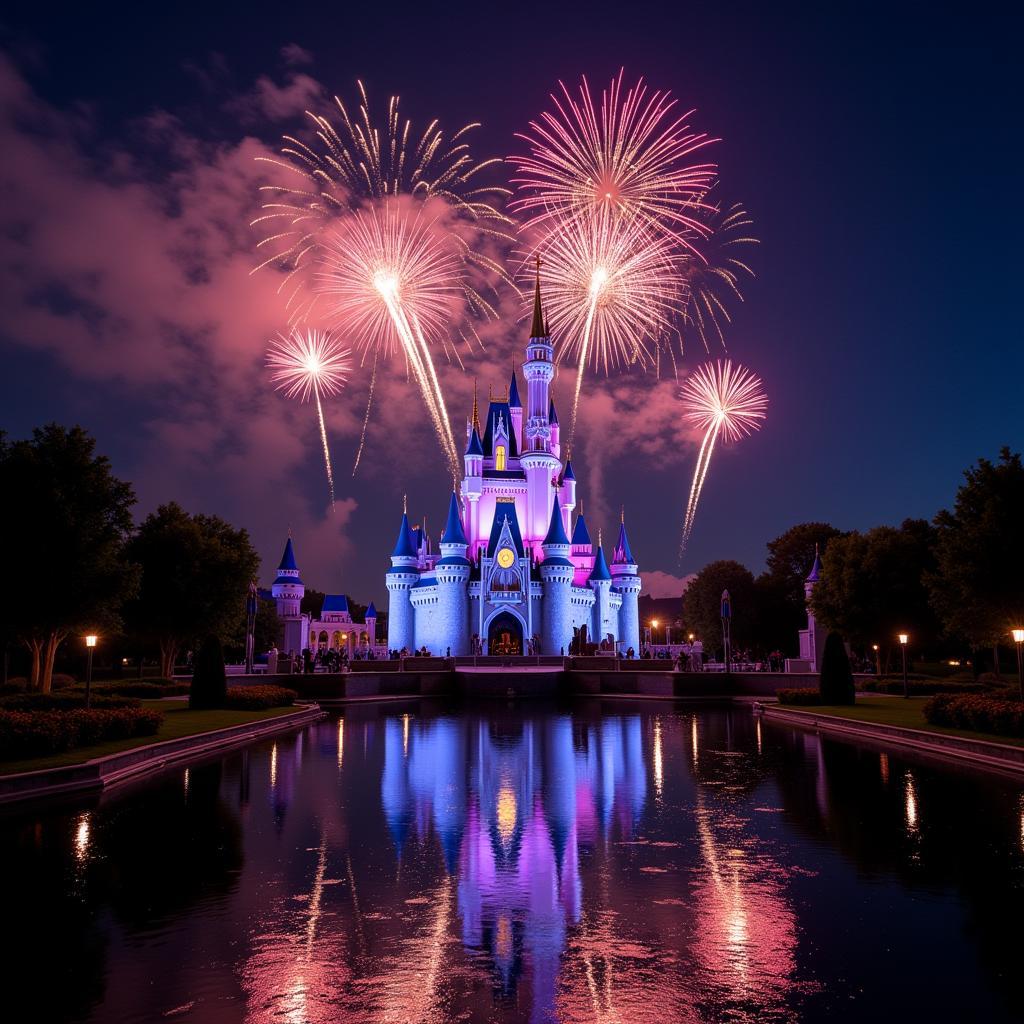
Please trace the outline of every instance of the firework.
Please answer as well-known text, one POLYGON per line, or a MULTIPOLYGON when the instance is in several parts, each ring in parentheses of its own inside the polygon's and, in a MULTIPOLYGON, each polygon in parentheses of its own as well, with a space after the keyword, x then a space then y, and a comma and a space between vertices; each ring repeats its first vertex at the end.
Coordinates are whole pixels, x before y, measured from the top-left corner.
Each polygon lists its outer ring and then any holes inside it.
POLYGON ((338 394, 346 383, 350 369, 350 351, 332 334, 318 329, 295 330, 272 341, 268 348, 266 364, 271 371, 271 380, 277 390, 282 391, 287 397, 306 402, 312 398, 316 405, 322 446, 332 509, 335 503, 334 481, 321 397, 338 394))
POLYGON ((680 552, 681 557, 692 531, 696 510, 715 446, 719 438, 726 442, 735 442, 759 429, 766 416, 767 399, 760 378, 743 367, 726 360, 707 364, 699 368, 684 381, 679 393, 685 408, 684 419, 704 432, 685 513, 680 552))
POLYGON ((692 130, 687 123, 693 111, 682 114, 668 92, 650 91, 642 79, 624 91, 622 70, 602 92, 599 107, 595 106, 588 82, 583 77, 577 95, 560 82, 561 95, 551 94, 554 109, 530 124, 530 132, 518 135, 529 147, 529 155, 510 158, 520 176, 512 180, 520 194, 513 207, 528 215, 527 227, 543 226, 551 221, 574 223, 598 212, 640 222, 656 233, 667 233, 686 250, 706 232, 699 213, 704 197, 715 181, 718 167, 712 162, 694 162, 694 158, 717 140, 692 130))
POLYGON ((360 346, 387 353, 400 348, 416 381, 454 477, 458 475, 460 461, 443 394, 430 351, 430 341, 445 330, 453 302, 459 301, 461 264, 434 221, 429 220, 423 207, 398 200, 361 210, 338 222, 322 242, 322 261, 314 287, 326 299, 328 316, 349 336, 356 338, 360 346))
POLYGON ((682 282, 668 241, 655 237, 637 222, 599 214, 584 221, 563 225, 544 238, 540 273, 551 330, 566 341, 559 351, 559 359, 573 359, 578 367, 568 438, 569 445, 573 439, 584 372, 589 364, 607 373, 618 366, 647 365, 651 357, 651 344, 672 328, 672 320, 682 300, 682 282))

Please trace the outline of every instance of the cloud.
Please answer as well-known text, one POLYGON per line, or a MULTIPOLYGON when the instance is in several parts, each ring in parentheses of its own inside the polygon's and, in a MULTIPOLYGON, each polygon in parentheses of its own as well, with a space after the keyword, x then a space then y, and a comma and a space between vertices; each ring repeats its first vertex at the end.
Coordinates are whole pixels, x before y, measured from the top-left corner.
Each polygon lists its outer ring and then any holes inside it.
POLYGON ((682 595, 697 575, 693 573, 680 577, 662 571, 646 571, 642 573, 643 589, 643 595, 655 598, 676 598, 682 595))
POLYGON ((276 122, 289 120, 321 104, 325 94, 322 85, 310 76, 303 73, 293 73, 288 75, 284 84, 280 85, 268 76, 260 76, 248 94, 228 100, 224 108, 239 117, 244 123, 255 123, 261 119, 276 122))
POLYGON ((280 52, 285 64, 292 66, 307 64, 311 64, 315 61, 312 53, 295 42, 291 42, 282 47, 280 52))

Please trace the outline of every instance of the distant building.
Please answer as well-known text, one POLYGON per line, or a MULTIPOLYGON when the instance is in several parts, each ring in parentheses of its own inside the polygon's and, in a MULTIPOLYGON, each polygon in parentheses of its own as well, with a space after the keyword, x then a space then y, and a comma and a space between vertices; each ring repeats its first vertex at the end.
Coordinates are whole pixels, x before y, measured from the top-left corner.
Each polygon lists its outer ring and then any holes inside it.
POLYGON ((367 607, 363 623, 355 623, 350 612, 347 595, 326 594, 319 618, 314 619, 307 613, 301 612, 301 604, 305 591, 295 557, 292 540, 289 536, 271 591, 285 633, 281 652, 298 654, 308 648, 314 652, 318 649, 345 651, 351 657, 358 651, 367 651, 373 647, 376 654, 383 654, 385 650, 377 641, 377 613, 373 602, 367 607))
POLYGON ((814 588, 821 576, 822 568, 818 548, 816 544, 815 558, 810 571, 804 582, 805 600, 807 611, 807 628, 799 631, 799 658, 786 660, 785 668, 787 672, 819 672, 825 643, 825 631, 818 629, 815 617, 811 608, 811 597, 814 588))

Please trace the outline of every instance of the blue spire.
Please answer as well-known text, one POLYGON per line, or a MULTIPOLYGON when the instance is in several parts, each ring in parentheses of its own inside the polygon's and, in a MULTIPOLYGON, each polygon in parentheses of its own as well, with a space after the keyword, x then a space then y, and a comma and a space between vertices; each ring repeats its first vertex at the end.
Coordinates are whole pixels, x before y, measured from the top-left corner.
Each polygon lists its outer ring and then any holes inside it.
POLYGON ((556 499, 553 503, 551 519, 547 534, 542 542, 543 545, 569 545, 569 540, 565 532, 560 511, 559 503, 556 499))
POLYGON ((365 612, 364 619, 375 618, 377 617, 377 612, 374 603, 371 601, 365 612))
POLYGON ((469 545, 460 518, 458 501, 454 490, 451 495, 447 521, 441 540, 441 544, 450 544, 469 545))
POLYGON ((474 425, 471 436, 466 452, 466 456, 483 456, 483 449, 481 440, 478 431, 474 425))
POLYGON ((818 544, 816 544, 815 557, 811 570, 806 579, 807 582, 817 582, 820 578, 822 567, 820 559, 818 544))
POLYGON ((298 571, 293 548, 292 538, 289 536, 287 540, 283 555, 278 570, 298 571))
POLYGON ((613 553, 613 564, 635 564, 630 548, 626 531, 623 517, 620 523, 620 529, 617 543, 613 553))
POLYGON ((586 525, 584 516, 581 512, 577 517, 572 537, 572 545, 591 545, 592 541, 586 525))
POLYGON ((522 406, 518 390, 517 380, 514 367, 513 365, 509 390, 509 398, 508 403, 510 408, 521 408, 522 406))
POLYGON ((552 398, 549 401, 549 410, 548 419, 550 424, 557 425, 559 421, 552 398))
POLYGON ((576 480, 571 463, 571 458, 566 463, 565 470, 563 476, 563 480, 576 480))
POLYGON ((589 578, 590 581, 597 581, 610 580, 611 576, 609 570, 603 551, 603 547, 599 545, 597 549, 594 566, 589 578))
POLYGON ((392 557, 406 557, 415 558, 417 554, 407 514, 403 513, 402 519, 398 536, 395 547, 392 553, 392 557))

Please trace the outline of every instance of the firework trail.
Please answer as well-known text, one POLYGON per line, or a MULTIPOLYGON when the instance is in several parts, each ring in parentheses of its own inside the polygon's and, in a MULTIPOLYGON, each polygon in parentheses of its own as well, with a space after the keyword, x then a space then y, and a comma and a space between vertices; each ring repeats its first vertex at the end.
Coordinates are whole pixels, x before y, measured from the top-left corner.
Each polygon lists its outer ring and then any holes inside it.
MULTIPOLYGON (((316 139, 308 144, 293 136, 285 136, 280 157, 259 158, 281 175, 281 183, 263 186, 263 212, 252 224, 267 233, 258 244, 263 259, 254 271, 271 266, 285 271, 279 290, 285 294, 291 324, 309 319, 323 293, 312 280, 320 275, 328 240, 340 224, 369 207, 385 205, 400 197, 409 197, 421 204, 443 203, 449 214, 437 221, 445 227, 446 241, 460 272, 456 275, 468 317, 460 317, 455 328, 463 343, 482 345, 471 318, 494 319, 498 314, 489 296, 498 280, 509 281, 499 262, 484 250, 510 241, 510 220, 497 207, 510 194, 507 189, 479 184, 480 173, 501 160, 474 160, 467 139, 477 123, 466 124, 449 137, 434 119, 421 134, 399 112, 399 98, 390 97, 385 120, 375 123, 364 86, 359 81, 359 103, 352 110, 335 96, 337 121, 307 112, 316 139)), ((445 404, 430 351, 422 344, 413 372, 422 388, 424 379, 434 391, 428 406, 432 417, 445 404)), ((432 333, 450 360, 454 356, 461 363, 452 335, 453 311, 457 304, 449 304, 444 330, 432 333)), ((358 467, 372 403, 371 394, 354 469, 358 467)), ((438 432, 452 435, 447 420, 438 432)), ((407 360, 413 343, 402 342, 407 360)))
POLYGON ((714 449, 719 438, 726 442, 735 442, 759 429, 766 416, 767 399, 760 378, 743 367, 727 360, 703 365, 685 380, 680 390, 680 397, 684 404, 684 418, 704 432, 685 513, 680 549, 681 558, 692 531, 695 515, 714 449))
POLYGON ((460 262, 433 221, 428 220, 423 206, 394 201, 359 211, 339 222, 324 239, 322 261, 315 283, 318 293, 326 298, 328 316, 348 334, 360 339, 360 344, 386 354, 400 348, 419 388, 454 479, 459 476, 460 460, 442 390, 430 352, 429 339, 435 338, 446 328, 452 302, 457 299, 460 288, 460 262))
POLYGON ((550 231, 544 239, 540 273, 551 331, 567 340, 558 356, 576 361, 578 368, 567 442, 570 447, 574 434, 584 370, 590 365, 607 373, 619 366, 648 365, 651 360, 648 339, 655 341, 672 328, 672 321, 683 299, 683 285, 669 240, 655 237, 637 221, 602 214, 550 231))
POLYGON ((271 371, 271 380, 277 390, 282 391, 287 397, 306 402, 312 397, 315 401, 332 509, 335 504, 334 480, 321 397, 335 395, 345 386, 351 366, 349 359, 350 352, 333 334, 319 330, 295 330, 272 341, 268 348, 266 364, 271 371))

